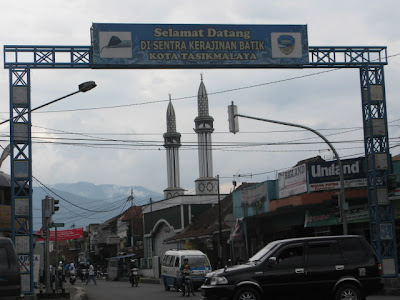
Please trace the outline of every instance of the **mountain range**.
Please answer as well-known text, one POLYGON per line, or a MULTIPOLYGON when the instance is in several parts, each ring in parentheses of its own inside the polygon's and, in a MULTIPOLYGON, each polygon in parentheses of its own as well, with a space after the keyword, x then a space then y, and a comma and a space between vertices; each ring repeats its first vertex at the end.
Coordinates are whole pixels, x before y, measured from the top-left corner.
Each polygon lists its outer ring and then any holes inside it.
POLYGON ((59 209, 53 216, 53 221, 59 223, 64 223, 65 227, 59 230, 66 229, 84 227, 94 223, 102 223, 125 211, 128 207, 132 205, 130 198, 132 189, 133 195, 133 205, 139 206, 146 205, 150 202, 150 197, 154 201, 158 201, 163 199, 163 194, 151 191, 141 186, 123 186, 107 184, 97 185, 87 182, 80 182, 76 183, 59 183, 52 185, 48 185, 41 187, 33 187, 33 226, 34 230, 39 230, 42 226, 41 200, 48 196, 52 197, 59 201, 59 209))

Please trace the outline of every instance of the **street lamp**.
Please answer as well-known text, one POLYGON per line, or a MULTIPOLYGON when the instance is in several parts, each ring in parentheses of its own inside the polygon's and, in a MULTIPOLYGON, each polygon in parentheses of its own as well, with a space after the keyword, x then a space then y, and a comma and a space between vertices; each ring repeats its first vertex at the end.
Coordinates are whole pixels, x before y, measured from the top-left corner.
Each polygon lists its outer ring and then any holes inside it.
POLYGON ((14 117, 1 122, 0 121, 0 125, 11 121, 17 118, 19 118, 26 114, 30 112, 32 112, 49 105, 54 103, 71 96, 76 94, 80 92, 86 92, 96 87, 97 86, 95 82, 93 81, 88 81, 83 83, 78 86, 78 90, 74 92, 54 100, 39 106, 33 109, 25 111, 25 112, 14 117))
POLYGON ((342 219, 343 229, 343 234, 346 235, 348 234, 347 221, 347 217, 345 211, 346 210, 345 205, 346 204, 345 200, 344 179, 343 168, 342 163, 338 154, 336 150, 330 142, 321 134, 315 130, 306 126, 302 125, 285 122, 273 120, 254 117, 243 115, 237 113, 237 107, 232 100, 232 104, 228 106, 229 127, 231 132, 235 133, 239 131, 238 121, 236 117, 240 117, 262 121, 267 122, 283 125, 289 126, 296 127, 308 130, 314 133, 323 139, 329 146, 333 152, 336 158, 339 167, 340 189, 340 197, 339 201, 340 205, 340 214, 342 219))

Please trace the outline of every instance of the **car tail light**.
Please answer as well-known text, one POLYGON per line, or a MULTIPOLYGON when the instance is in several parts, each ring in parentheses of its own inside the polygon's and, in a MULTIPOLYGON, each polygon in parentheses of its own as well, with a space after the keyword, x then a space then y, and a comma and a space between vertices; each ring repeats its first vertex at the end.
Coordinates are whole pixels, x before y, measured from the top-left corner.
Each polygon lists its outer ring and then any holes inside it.
POLYGON ((378 269, 379 275, 382 275, 383 274, 382 269, 382 264, 378 264, 378 269))

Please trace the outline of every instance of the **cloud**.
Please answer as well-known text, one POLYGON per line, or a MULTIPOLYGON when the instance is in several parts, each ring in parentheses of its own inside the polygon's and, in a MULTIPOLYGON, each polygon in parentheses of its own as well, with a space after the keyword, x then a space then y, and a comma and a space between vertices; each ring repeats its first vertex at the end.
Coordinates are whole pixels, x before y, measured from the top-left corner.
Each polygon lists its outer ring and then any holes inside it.
MULTIPOLYGON (((177 120, 177 130, 182 133, 181 162, 181 186, 189 191, 193 191, 198 172, 197 138, 193 130, 197 109, 196 97, 202 71, 209 96, 210 115, 214 117, 213 143, 214 175, 220 175, 222 185, 228 189, 237 174, 254 174, 246 181, 259 181, 275 178, 275 171, 296 165, 297 161, 316 155, 333 158, 322 141, 311 133, 258 121, 240 119, 240 132, 235 135, 228 132, 227 107, 233 100, 238 105, 240 113, 302 124, 320 130, 335 142, 347 141, 335 144, 341 156, 363 153, 362 126, 359 74, 357 68, 320 73, 329 69, 203 69, 177 69, 121 70, 35 69, 31 70, 32 106, 37 106, 74 91, 81 82, 93 80, 99 85, 90 92, 73 96, 32 115, 32 130, 36 138, 33 147, 33 174, 46 183, 89 181, 98 184, 140 185, 161 193, 167 186, 166 161, 162 135, 166 130, 165 114, 168 103, 168 93, 172 94, 177 120), (85 142, 96 139, 96 145, 71 145, 85 142), (312 143, 291 145, 284 143, 299 140, 312 143)), ((4 45, 90 45, 90 28, 93 22, 136 23, 223 24, 307 24, 310 46, 387 46, 389 55, 400 54, 400 39, 396 33, 399 23, 397 16, 398 3, 394 1, 337 1, 328 9, 323 1, 201 1, 151 1, 147 3, 135 1, 114 1, 112 7, 109 1, 58 1, 5 1, 0 14, 0 25, 5 28, 0 35, 4 45)), ((397 121, 400 109, 397 102, 400 55, 390 58, 385 74, 389 121, 397 121)), ((2 69, 0 76, 0 118, 8 118, 8 70, 2 69)), ((392 145, 398 143, 399 130, 398 122, 389 123, 392 145)), ((1 135, 7 135, 9 128, 0 128, 1 135)))

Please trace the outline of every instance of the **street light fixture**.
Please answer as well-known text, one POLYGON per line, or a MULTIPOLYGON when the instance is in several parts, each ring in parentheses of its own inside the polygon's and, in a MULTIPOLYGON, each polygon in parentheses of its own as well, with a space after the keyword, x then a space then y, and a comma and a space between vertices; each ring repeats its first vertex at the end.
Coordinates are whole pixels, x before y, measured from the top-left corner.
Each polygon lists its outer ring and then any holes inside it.
POLYGON ((241 117, 267 122, 283 125, 289 126, 296 127, 308 130, 314 133, 323 139, 329 146, 333 152, 336 158, 339 167, 340 189, 340 195, 339 199, 340 207, 340 214, 342 219, 343 229, 343 234, 346 235, 348 234, 347 221, 347 214, 346 216, 347 205, 345 201, 344 178, 343 168, 342 163, 338 154, 336 150, 330 142, 321 134, 317 131, 311 128, 302 125, 285 122, 273 120, 254 117, 243 115, 237 113, 237 107, 232 100, 232 104, 228 106, 228 112, 230 132, 237 133, 239 129, 237 117, 241 117))
POLYGON ((85 82, 79 85, 79 91, 82 92, 86 92, 96 87, 97 86, 95 82, 93 81, 87 81, 89 82, 85 82))
POLYGON ((32 112, 49 105, 54 103, 71 96, 76 94, 80 92, 86 92, 96 87, 97 86, 95 82, 93 81, 88 81, 83 83, 78 86, 78 91, 69 94, 49 102, 30 110, 28 110, 14 117, 1 122, 0 121, 0 125, 4 124, 13 120, 21 117, 29 112, 32 112))

